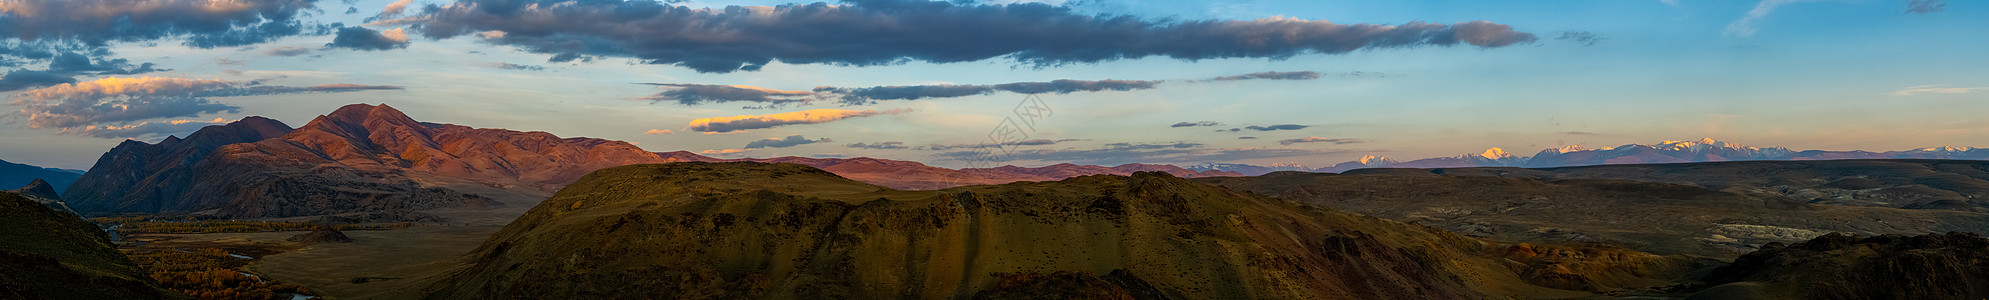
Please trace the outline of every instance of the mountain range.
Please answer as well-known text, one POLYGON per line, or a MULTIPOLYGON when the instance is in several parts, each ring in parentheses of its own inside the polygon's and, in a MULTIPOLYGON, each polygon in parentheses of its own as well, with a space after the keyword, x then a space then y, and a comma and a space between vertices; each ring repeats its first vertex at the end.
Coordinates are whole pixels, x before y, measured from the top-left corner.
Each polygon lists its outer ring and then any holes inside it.
POLYGON ((59 190, 66 188, 84 174, 84 171, 42 167, 0 160, 0 188, 10 188, 26 186, 39 179, 44 181, 54 189, 59 190))
POLYGON ((1198 171, 1167 165, 1129 164, 1111 167, 1063 164, 1031 168, 1009 166, 959 170, 928 166, 917 162, 864 158, 809 158, 797 157, 718 159, 685 151, 649 152, 626 142, 591 138, 563 138, 544 132, 525 132, 416 121, 388 105, 347 105, 294 129, 277 120, 255 117, 202 129, 183 138, 169 137, 156 144, 128 140, 106 153, 62 195, 80 212, 88 214, 153 213, 196 213, 238 218, 292 217, 378 211, 448 209, 481 210, 511 206, 519 211, 593 170, 623 165, 693 161, 711 162, 740 161, 799 163, 821 168, 847 177, 899 189, 934 189, 966 185, 1055 180, 1083 175, 1157 171, 1185 177, 1238 176, 1234 172, 1198 171))
POLYGON ((1780 147, 1759 148, 1707 138, 1697 141, 1664 141, 1654 144, 1630 144, 1607 148, 1593 149, 1577 145, 1542 150, 1531 156, 1520 156, 1495 147, 1480 153, 1402 161, 1383 156, 1372 155, 1326 167, 1308 169, 1301 165, 1289 163, 1260 166, 1241 164, 1209 163, 1191 166, 1187 169, 1199 171, 1230 171, 1253 176, 1279 171, 1299 171, 1333 173, 1366 168, 1425 168, 1504 167, 1543 168, 1572 166, 1669 163, 1785 160, 1906 159, 1989 160, 1989 148, 1939 147, 1887 152, 1810 150, 1798 151, 1780 147))

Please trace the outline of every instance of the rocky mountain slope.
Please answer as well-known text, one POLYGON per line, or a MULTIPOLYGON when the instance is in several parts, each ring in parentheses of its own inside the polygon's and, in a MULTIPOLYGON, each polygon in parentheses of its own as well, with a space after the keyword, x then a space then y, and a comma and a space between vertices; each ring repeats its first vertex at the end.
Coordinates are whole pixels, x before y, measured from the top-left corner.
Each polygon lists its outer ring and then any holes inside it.
POLYGON ((35 180, 43 180, 59 191, 67 187, 84 174, 79 171, 41 167, 9 162, 0 159, 0 187, 23 186, 35 180))
POLYGON ((40 179, 36 179, 24 187, 0 192, 10 193, 21 197, 24 199, 44 205, 54 210, 71 214, 78 214, 73 210, 62 199, 51 184, 40 179))
POLYGON ((1708 284, 1718 285, 1691 295, 1690 299, 1989 299, 1989 240, 1971 233, 1947 233, 1912 236, 1896 235, 1861 237, 1838 234, 1825 235, 1809 241, 1786 245, 1777 243, 1741 257, 1729 265, 1715 269, 1705 279, 1708 284))
POLYGON ((1662 284, 1693 268, 1693 261, 1620 249, 1490 243, 1431 228, 1314 208, 1195 183, 1160 172, 1075 177, 1059 181, 972 186, 933 191, 900 191, 846 179, 826 171, 797 164, 695 162, 617 167, 598 171, 561 190, 503 229, 466 258, 471 265, 433 284, 428 295, 439 299, 628 297, 635 298, 922 298, 1053 299, 1099 297, 1131 299, 1435 299, 1578 297, 1601 291, 1662 284))
POLYGON ((1834 205, 1791 196, 1809 194, 1793 187, 1765 183, 1795 182, 1826 191, 1837 176, 1859 176, 1876 184, 1851 190, 1875 193, 1889 189, 1934 190, 1923 185, 1927 180, 1902 174, 1919 174, 1941 179, 1959 175, 1932 170, 1972 170, 1977 163, 1989 168, 1989 162, 1951 161, 1813 161, 1805 162, 1749 162, 1608 166, 1549 169, 1488 168, 1426 169, 1365 169, 1340 174, 1287 172, 1255 177, 1208 178, 1195 181, 1393 220, 1426 224, 1473 236, 1499 240, 1544 243, 1589 242, 1611 244, 1659 254, 1687 254, 1730 259, 1770 242, 1798 242, 1834 231, 1862 234, 1915 234, 1950 231, 1989 233, 1989 214, 1974 211, 1909 209, 1834 205))
POLYGON ((207 126, 185 138, 169 137, 155 145, 133 140, 126 140, 103 155, 94 166, 63 193, 70 201, 71 207, 85 213, 150 212, 185 211, 189 209, 177 203, 178 198, 197 195, 189 190, 200 176, 225 176, 211 173, 206 169, 195 167, 216 149, 229 144, 252 142, 280 136, 290 131, 290 127, 276 120, 258 117, 250 117, 221 126, 207 126))
POLYGON ((12 193, 0 193, 0 298, 11 299, 191 299, 184 295, 163 289, 132 261, 113 247, 108 236, 94 224, 69 213, 59 211, 12 193))

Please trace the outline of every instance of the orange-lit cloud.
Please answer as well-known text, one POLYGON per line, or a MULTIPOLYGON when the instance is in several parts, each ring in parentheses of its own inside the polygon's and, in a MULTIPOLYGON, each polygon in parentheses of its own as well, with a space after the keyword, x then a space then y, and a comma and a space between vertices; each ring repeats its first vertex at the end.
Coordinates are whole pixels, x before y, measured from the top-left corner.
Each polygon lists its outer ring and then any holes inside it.
POLYGON ((880 115, 909 113, 911 109, 896 109, 883 111, 869 110, 821 109, 762 115, 746 115, 698 119, 690 122, 688 126, 689 130, 711 133, 724 133, 754 129, 759 129, 798 124, 815 124, 831 122, 850 118, 867 117, 880 115))
MULTIPOLYGON (((319 93, 402 89, 396 86, 345 84, 329 84, 305 87, 255 85, 218 79, 205 79, 158 77, 109 77, 90 81, 56 85, 17 93, 9 104, 18 108, 18 115, 27 118, 29 128, 64 128, 66 132, 88 132, 91 125, 103 129, 125 130, 124 126, 143 125, 147 123, 131 123, 150 119, 195 117, 201 114, 223 112, 239 112, 239 107, 209 100, 210 97, 222 97, 306 93, 319 93)), ((182 125, 188 122, 161 121, 153 124, 182 125)))
POLYGON ((649 135, 661 135, 672 134, 675 132, 671 130, 659 129, 652 129, 643 133, 649 135))

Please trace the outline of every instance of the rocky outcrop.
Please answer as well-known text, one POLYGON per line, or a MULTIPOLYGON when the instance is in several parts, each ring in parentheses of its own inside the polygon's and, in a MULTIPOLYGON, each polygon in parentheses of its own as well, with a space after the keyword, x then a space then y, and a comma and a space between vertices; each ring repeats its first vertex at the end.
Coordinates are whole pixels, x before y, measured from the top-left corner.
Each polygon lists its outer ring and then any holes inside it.
POLYGON ((15 194, 23 198, 46 206, 54 210, 71 214, 76 214, 59 196, 51 184, 40 179, 35 179, 26 186, 18 189, 10 190, 3 192, 15 194))
POLYGON ((355 241, 341 232, 337 230, 327 227, 320 227, 310 232, 293 236, 286 239, 286 241, 294 242, 309 245, 324 243, 351 243, 355 241))
POLYGON ((0 298, 9 299, 187 299, 185 295, 163 289, 142 269, 113 247, 109 237, 95 225, 72 214, 57 211, 13 193, 0 193, 0 298))
MULTIPOLYGON (((666 298, 693 295, 703 298, 1040 298, 1032 295, 1150 299, 1442 299, 1575 297, 1594 294, 1535 285, 1520 274, 1546 258, 1508 266, 1501 246, 1426 227, 1306 207, 1291 202, 1194 183, 1161 172, 1082 176, 1057 181, 962 187, 933 191, 897 191, 846 179, 824 170, 793 164, 691 162, 617 167, 598 171, 561 190, 506 227, 469 255, 472 265, 448 275, 429 289, 429 297, 451 299, 578 297, 666 298)), ((1630 285, 1614 278, 1577 279, 1569 288, 1599 290, 1630 285)), ((1613 274, 1607 266, 1564 264, 1568 274, 1613 274)), ((1671 278, 1668 270, 1636 268, 1644 278, 1671 278)), ((1626 255, 1621 261, 1644 262, 1626 255)))
POLYGON ((1787 245, 1776 243, 1741 257, 1729 265, 1714 269, 1705 279, 1706 284, 1715 286, 1693 295, 1691 299, 1989 299, 1989 240, 1973 233, 1952 233, 1914 236, 1890 235, 1859 237, 1841 234, 1830 234, 1805 242, 1787 245))

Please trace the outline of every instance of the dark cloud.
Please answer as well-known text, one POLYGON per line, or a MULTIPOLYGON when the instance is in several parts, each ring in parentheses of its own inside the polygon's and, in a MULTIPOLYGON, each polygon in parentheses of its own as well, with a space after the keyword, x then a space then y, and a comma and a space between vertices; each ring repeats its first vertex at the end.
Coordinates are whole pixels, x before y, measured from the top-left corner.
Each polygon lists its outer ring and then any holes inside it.
POLYGON ((5 25, 0 27, 0 35, 27 41, 45 41, 66 40, 91 45, 102 46, 109 42, 133 42, 185 36, 187 46, 206 48, 243 45, 284 36, 302 34, 307 26, 297 19, 299 12, 313 9, 314 0, 242 0, 221 2, 204 0, 95 0, 85 3, 67 0, 9 0, 5 25))
POLYGON ((808 139, 800 135, 791 135, 784 138, 771 138, 753 141, 748 143, 743 149, 776 148, 784 148, 808 144, 824 142, 832 142, 832 140, 827 138, 815 140, 808 139))
POLYGON ((1146 143, 1125 143, 1112 143, 1104 145, 1104 149, 1135 150, 1170 149, 1178 149, 1195 148, 1203 146, 1203 144, 1182 142, 1154 144, 1146 143))
POLYGON ((346 10, 345 14, 351 15, 352 14, 356 14, 360 13, 360 10, 356 7, 350 7, 346 10))
POLYGON ((1258 137, 1252 136, 1240 136, 1242 137, 1237 137, 1237 139, 1258 139, 1258 137))
POLYGON ((841 102, 848 104, 862 104, 871 103, 877 100, 914 100, 926 98, 945 98, 987 94, 1002 91, 1023 94, 1041 94, 1050 93, 1065 94, 1077 92, 1122 91, 1152 89, 1162 81, 1134 80, 1079 80, 1062 79, 1046 82, 1019 82, 988 85, 928 85, 906 86, 882 86, 850 89, 829 87, 817 88, 815 91, 839 96, 841 102))
POLYGON ((277 47, 265 51, 265 54, 273 56, 293 57, 308 54, 313 50, 309 48, 299 47, 277 47))
POLYGON ((18 108, 18 116, 27 118, 29 128, 63 128, 67 132, 78 129, 111 128, 136 125, 131 122, 160 118, 194 117, 201 114, 223 112, 239 112, 240 107, 210 100, 211 97, 223 97, 278 94, 343 92, 367 90, 400 89, 394 86, 335 84, 303 87, 269 86, 212 79, 149 77, 127 78, 111 77, 91 81, 56 85, 17 93, 10 105, 18 108))
MULTIPOLYGON (((1076 141, 1085 141, 1082 139, 1033 139, 1006 143, 1002 146, 1035 146, 1052 145, 1060 143, 1076 141)), ((980 144, 952 144, 948 145, 934 144, 921 148, 938 151, 942 151, 954 149, 992 148, 997 146, 991 143, 982 143, 980 144)))
POLYGON ((1262 72, 1231 76, 1222 76, 1209 79, 1215 81, 1251 80, 1256 79, 1285 80, 1309 80, 1321 78, 1321 73, 1310 71, 1284 72, 1271 71, 1269 72, 1262 72))
POLYGON ((1248 126, 1241 128, 1233 128, 1225 130, 1217 130, 1217 132, 1239 132, 1243 130, 1266 131, 1289 130, 1297 130, 1312 127, 1308 125, 1290 124, 1279 124, 1281 125, 1261 126, 1248 126))
POLYGON ((526 65, 497 62, 491 65, 496 68, 510 70, 533 71, 543 71, 547 69, 543 66, 531 65, 526 65))
POLYGON ((1944 0, 1910 0, 1908 4, 1907 12, 1915 14, 1926 14, 1944 11, 1946 7, 1946 4, 1944 0))
POLYGON ((345 48, 372 51, 404 48, 410 43, 402 28, 384 31, 379 31, 362 27, 355 26, 342 28, 338 30, 332 42, 325 44, 326 47, 335 48, 345 48))
POLYGON ((1357 139, 1339 138, 1307 137, 1302 138, 1286 139, 1278 141, 1279 144, 1288 146, 1293 144, 1304 143, 1321 143, 1344 144, 1361 143, 1365 141, 1357 139))
MULTIPOLYGON (((1022 94, 1063 94, 1085 92, 1144 90, 1155 88, 1165 80, 1084 80, 1061 79, 1043 82, 1019 82, 981 85, 969 84, 947 84, 861 87, 817 87, 810 91, 789 91, 739 85, 651 83, 673 89, 644 99, 663 101, 675 101, 685 105, 693 105, 702 103, 739 101, 781 104, 804 102, 820 99, 833 101, 847 105, 861 105, 874 103, 880 100, 914 100, 932 98, 951 98, 1007 92, 1022 94)), ((1265 72, 1184 81, 1195 82, 1222 80, 1254 80, 1258 79, 1299 80, 1319 78, 1319 72, 1265 72)))
POLYGON ((1040 67, 1160 56, 1188 60, 1227 58, 1260 58, 1281 59, 1303 54, 1339 54, 1358 50, 1466 45, 1493 48, 1534 41, 1536 37, 1502 24, 1480 21, 1443 24, 1415 21, 1399 24, 1340 24, 1327 21, 1277 17, 1253 20, 1149 20, 1128 16, 1089 15, 1042 3, 978 4, 916 0, 851 0, 836 4, 823 3, 701 9, 643 1, 462 0, 446 6, 431 6, 419 17, 419 30, 428 37, 445 38, 495 31, 505 34, 485 37, 491 43, 514 46, 526 51, 553 55, 554 63, 592 56, 633 57, 645 63, 677 65, 703 72, 754 71, 775 60, 793 64, 823 64, 861 66, 889 65, 915 61, 942 63, 1005 58, 1040 67))
POLYGON ((705 103, 742 101, 775 104, 783 104, 807 101, 816 92, 804 91, 790 91, 740 85, 682 84, 672 83, 649 83, 669 89, 656 95, 640 98, 655 101, 675 101, 683 105, 695 105, 705 103))
POLYGON ((140 74, 167 70, 157 69, 153 63, 144 63, 134 66, 125 59, 112 59, 94 58, 77 52, 63 52, 51 58, 48 68, 49 72, 64 74, 124 75, 140 74))
POLYGON ((908 149, 904 142, 896 141, 884 141, 886 142, 868 143, 853 143, 844 146, 851 148, 865 149, 882 150, 897 150, 908 149))
POLYGON ((1209 121, 1202 121, 1200 122, 1182 122, 1176 123, 1170 126, 1174 128, 1186 127, 1209 126, 1219 126, 1223 124, 1219 122, 1209 121))
POLYGON ((1559 36, 1554 39, 1558 40, 1567 41, 1584 45, 1585 46, 1591 46, 1601 42, 1607 39, 1594 32, 1584 31, 1563 31, 1559 36))
POLYGON ((72 77, 64 75, 43 71, 16 70, 7 73, 2 77, 0 77, 0 92, 7 92, 54 85, 72 83, 76 82, 72 77))

